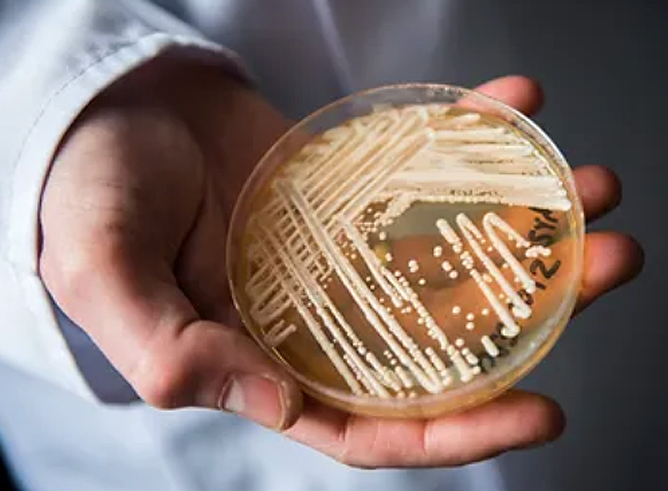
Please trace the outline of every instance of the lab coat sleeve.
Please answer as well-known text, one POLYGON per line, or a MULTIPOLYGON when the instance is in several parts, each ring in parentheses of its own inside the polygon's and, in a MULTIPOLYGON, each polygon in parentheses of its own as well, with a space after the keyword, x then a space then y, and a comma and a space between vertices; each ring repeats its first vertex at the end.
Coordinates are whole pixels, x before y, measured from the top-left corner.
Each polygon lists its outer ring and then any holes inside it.
POLYGON ((54 152, 64 133, 83 108, 108 85, 134 68, 170 49, 188 56, 200 56, 225 64, 232 70, 243 71, 233 54, 204 38, 185 24, 145 0, 15 0, 0 3, 0 316, 0 362, 41 377, 92 400, 96 397, 86 383, 57 323, 51 300, 38 274, 39 225, 38 216, 40 197, 54 152))

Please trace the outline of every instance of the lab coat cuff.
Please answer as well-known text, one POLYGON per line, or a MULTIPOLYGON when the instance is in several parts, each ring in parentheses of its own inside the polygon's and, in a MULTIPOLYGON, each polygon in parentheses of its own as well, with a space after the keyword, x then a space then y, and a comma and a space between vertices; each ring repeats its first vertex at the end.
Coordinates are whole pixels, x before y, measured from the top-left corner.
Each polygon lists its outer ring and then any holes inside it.
POLYGON ((100 92, 132 70, 166 52, 173 50, 183 56, 201 58, 204 62, 220 64, 234 75, 249 80, 248 72, 234 53, 219 45, 198 37, 158 32, 147 35, 116 49, 93 61, 50 96, 40 112, 21 148, 12 183, 12 200, 5 237, 7 241, 6 258, 14 271, 14 276, 22 291, 22 295, 35 321, 32 329, 25 330, 25 338, 20 344, 31 347, 31 367, 22 362, 23 368, 92 400, 98 399, 86 382, 58 325, 51 298, 39 276, 38 265, 39 243, 39 209, 43 188, 57 147, 70 126, 81 112, 100 92), (38 333, 39 343, 35 339, 35 329, 38 333))

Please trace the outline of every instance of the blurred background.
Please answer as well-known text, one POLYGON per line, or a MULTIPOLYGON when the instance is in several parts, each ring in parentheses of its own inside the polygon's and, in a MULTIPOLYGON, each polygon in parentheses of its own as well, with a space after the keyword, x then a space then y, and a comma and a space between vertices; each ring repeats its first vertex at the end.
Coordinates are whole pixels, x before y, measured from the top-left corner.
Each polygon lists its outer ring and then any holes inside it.
POLYGON ((668 383, 662 374, 668 339, 668 313, 661 281, 668 272, 668 221, 668 163, 666 159, 668 103, 668 56, 667 7, 663 1, 588 1, 478 0, 474 1, 400 0, 343 0, 326 2, 315 0, 311 11, 302 11, 298 17, 281 2, 232 2, 229 7, 238 23, 224 33, 206 28, 220 19, 198 18, 198 9, 185 6, 180 13, 198 23, 207 34, 239 51, 255 74, 264 93, 288 115, 297 118, 346 93, 383 84, 406 81, 429 81, 457 84, 470 87, 503 74, 525 74, 542 82, 547 98, 544 110, 535 118, 559 146, 573 166, 592 163, 610 166, 621 178, 625 189, 622 207, 590 228, 623 230, 634 235, 646 248, 646 268, 639 279, 602 299, 575 319, 552 353, 521 385, 560 400, 569 419, 565 435, 556 443, 540 449, 503 455, 500 469, 508 490, 596 490, 659 489, 667 455, 668 426, 662 416, 668 413, 668 383))
MULTIPOLYGON (((668 271, 666 220, 668 209, 668 173, 666 160, 668 100, 668 39, 664 1, 579 1, 489 0, 463 1, 411 0, 255 1, 195 0, 179 2, 160 0, 172 12, 194 24, 213 39, 239 51, 255 75, 261 90, 290 117, 297 118, 346 93, 382 84, 405 81, 429 81, 471 86, 501 75, 518 73, 540 80, 548 97, 545 108, 536 119, 574 165, 599 162, 617 171, 625 187, 622 207, 591 228, 617 229, 631 233, 646 247, 646 269, 637 281, 607 296, 577 318, 545 361, 521 385, 542 392, 560 400, 569 419, 566 433, 559 441, 544 448, 507 454, 497 459, 494 465, 508 490, 634 490, 662 488, 668 441, 668 383, 663 375, 668 339, 668 310, 661 280, 668 271), (221 2, 218 18, 203 8, 216 1, 221 2)), ((425 489, 439 489, 439 471, 416 471, 425 473, 425 489)))
POLYGON ((245 21, 222 36, 212 31, 207 33, 239 51, 256 74, 263 91, 290 116, 299 117, 342 94, 387 83, 407 81, 430 81, 472 86, 501 75, 519 73, 541 81, 547 97, 544 110, 535 118, 563 151, 572 166, 594 163, 610 166, 623 181, 624 197, 621 207, 590 229, 616 229, 632 233, 646 248, 646 266, 639 280, 603 298, 574 321, 548 358, 522 383, 523 387, 543 392, 561 401, 569 422, 564 438, 545 448, 504 455, 500 467, 507 489, 606 490, 657 489, 663 480, 668 428, 663 416, 668 413, 668 383, 662 374, 668 339, 668 317, 662 281, 668 271, 666 216, 668 209, 666 146, 668 106, 668 33, 665 1, 579 1, 485 0, 467 1, 393 0, 312 2, 314 9, 295 22, 294 13, 265 1, 262 14, 249 2, 236 4, 235 14, 245 21), (307 37, 316 41, 307 49, 298 46, 307 37), (274 46, 271 57, 264 49, 274 46))

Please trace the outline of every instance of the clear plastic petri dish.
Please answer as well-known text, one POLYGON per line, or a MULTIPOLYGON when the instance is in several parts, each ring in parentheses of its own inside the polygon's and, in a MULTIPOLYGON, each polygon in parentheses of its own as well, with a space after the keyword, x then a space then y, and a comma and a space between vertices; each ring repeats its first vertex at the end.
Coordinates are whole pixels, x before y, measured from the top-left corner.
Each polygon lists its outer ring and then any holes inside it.
POLYGON ((418 418, 462 410, 489 400, 512 386, 544 357, 556 341, 572 314, 579 288, 582 267, 584 222, 571 171, 557 147, 536 124, 515 110, 491 98, 463 88, 443 85, 411 84, 382 87, 355 94, 328 105, 296 124, 267 152, 244 187, 234 210, 228 239, 227 260, 233 300, 248 331, 270 356, 286 367, 308 394, 330 405, 356 413, 388 417, 418 418))

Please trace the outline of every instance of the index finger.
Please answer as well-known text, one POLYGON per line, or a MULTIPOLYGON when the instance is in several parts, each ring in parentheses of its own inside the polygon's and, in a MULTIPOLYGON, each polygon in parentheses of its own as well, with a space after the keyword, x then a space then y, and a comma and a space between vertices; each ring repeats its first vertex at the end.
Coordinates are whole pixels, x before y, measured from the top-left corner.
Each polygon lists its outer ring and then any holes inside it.
POLYGON ((498 100, 529 116, 536 114, 540 109, 544 102, 544 95, 541 87, 536 81, 524 76, 517 76, 513 75, 495 79, 478 86, 473 90, 498 100))

